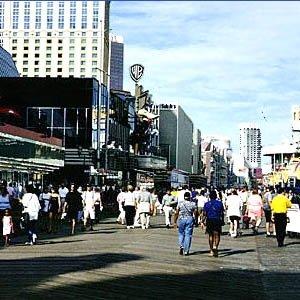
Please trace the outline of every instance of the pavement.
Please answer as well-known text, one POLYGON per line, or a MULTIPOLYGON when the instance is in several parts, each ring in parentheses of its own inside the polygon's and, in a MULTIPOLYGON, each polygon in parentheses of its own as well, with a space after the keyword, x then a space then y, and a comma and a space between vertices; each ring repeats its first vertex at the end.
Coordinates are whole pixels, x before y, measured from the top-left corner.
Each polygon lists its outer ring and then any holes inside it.
POLYGON ((294 299, 300 299, 300 239, 286 239, 286 247, 277 248, 275 238, 266 238, 262 228, 259 235, 254 236, 246 229, 241 237, 233 238, 223 235, 221 239, 219 258, 209 257, 207 237, 200 227, 195 229, 192 243, 191 256, 183 257, 178 254, 177 237, 177 229, 165 229, 163 215, 152 218, 152 227, 145 231, 139 228, 128 230, 123 226, 115 223, 115 219, 105 219, 91 232, 79 232, 73 236, 67 236, 68 229, 64 227, 61 234, 40 235, 38 245, 32 246, 24 246, 25 236, 14 240, 14 244, 6 248, 0 247, 0 299, 75 299, 146 299, 294 299))

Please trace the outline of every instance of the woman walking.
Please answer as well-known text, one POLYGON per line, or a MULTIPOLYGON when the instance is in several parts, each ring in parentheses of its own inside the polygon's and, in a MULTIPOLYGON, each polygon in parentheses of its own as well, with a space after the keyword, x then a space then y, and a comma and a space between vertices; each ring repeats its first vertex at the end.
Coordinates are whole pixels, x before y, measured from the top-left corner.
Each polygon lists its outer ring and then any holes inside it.
POLYGON ((127 191, 124 196, 125 201, 124 202, 125 217, 126 221, 127 229, 133 229, 134 227, 134 219, 136 212, 136 201, 133 192, 134 191, 133 186, 129 185, 127 189, 127 191))
POLYGON ((174 219, 174 222, 177 223, 179 243, 180 248, 179 253, 181 255, 189 255, 191 244, 194 224, 197 217, 197 205, 191 201, 191 196, 190 192, 184 192, 184 200, 179 203, 178 204, 174 219), (178 224, 177 222, 178 219, 178 224))
POLYGON ((252 193, 249 197, 247 203, 247 209, 248 217, 250 218, 251 226, 254 235, 258 234, 258 229, 261 223, 261 219, 262 215, 263 205, 261 196, 258 194, 258 190, 257 189, 253 189, 252 193))
POLYGON ((45 187, 42 193, 40 194, 39 199, 41 207, 41 211, 40 228, 42 232, 46 232, 48 231, 49 223, 49 206, 51 195, 51 194, 49 191, 48 187, 45 187))
POLYGON ((61 205, 60 198, 57 188, 54 188, 54 186, 51 190, 51 195, 49 205, 49 229, 48 233, 52 233, 52 230, 55 234, 58 230, 59 214, 61 205))
POLYGON ((151 195, 149 191, 148 192, 144 186, 141 191, 141 192, 138 204, 138 208, 140 216, 141 224, 142 229, 148 229, 150 224, 150 214, 152 210, 151 203, 151 195))
POLYGON ((70 189, 70 190, 66 196, 64 208, 64 212, 67 213, 67 218, 70 220, 71 228, 70 234, 74 236, 76 223, 78 216, 78 212, 82 210, 83 206, 81 194, 77 191, 77 189, 74 184, 71 184, 70 189))
POLYGON ((117 223, 124 225, 125 223, 125 215, 124 204, 126 192, 126 188, 124 187, 123 186, 120 192, 117 197, 117 200, 120 214, 119 215, 117 219, 117 223))

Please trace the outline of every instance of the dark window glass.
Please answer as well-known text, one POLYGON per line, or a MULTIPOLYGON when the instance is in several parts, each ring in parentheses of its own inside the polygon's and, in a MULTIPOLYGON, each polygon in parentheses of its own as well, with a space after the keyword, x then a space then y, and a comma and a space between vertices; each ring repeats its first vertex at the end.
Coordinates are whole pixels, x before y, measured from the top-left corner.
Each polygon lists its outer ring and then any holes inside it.
POLYGON ((86 109, 84 108, 80 108, 82 109, 78 109, 78 116, 79 128, 85 128, 87 124, 86 115, 86 109))
POLYGON ((65 134, 65 147, 75 148, 78 147, 78 138, 76 134, 76 129, 74 128, 72 129, 66 129, 65 134))
POLYGON ((63 127, 64 125, 64 109, 62 108, 60 109, 54 109, 53 112, 53 127, 63 127))
POLYGON ((28 117, 27 115, 28 121, 28 127, 32 127, 36 128, 38 126, 39 118, 39 114, 38 109, 29 108, 28 111, 28 117))
POLYGON ((46 122, 47 126, 51 126, 51 116, 52 114, 51 109, 41 109, 40 112, 40 120, 44 120, 42 121, 46 122))
POLYGON ((78 138, 79 143, 82 147, 87 148, 89 148, 91 144, 91 143, 88 138, 90 138, 87 135, 87 131, 84 127, 84 129, 79 129, 78 138))
POLYGON ((76 128, 77 118, 77 109, 69 108, 67 109, 66 110, 66 127, 72 127, 76 128))
POLYGON ((63 138, 63 129, 53 129, 53 136, 61 139, 63 138))

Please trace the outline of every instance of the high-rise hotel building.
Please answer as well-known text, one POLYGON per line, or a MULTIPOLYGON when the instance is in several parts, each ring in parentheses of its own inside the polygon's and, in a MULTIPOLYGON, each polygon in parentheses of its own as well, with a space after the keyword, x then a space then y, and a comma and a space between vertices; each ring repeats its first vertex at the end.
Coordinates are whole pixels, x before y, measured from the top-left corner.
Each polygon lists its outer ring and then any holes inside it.
POLYGON ((238 135, 240 136, 239 143, 239 152, 240 156, 244 157, 251 166, 253 168, 261 167, 261 133, 260 128, 258 128, 255 124, 249 123, 242 123, 239 127, 240 134, 238 135))
POLYGON ((95 77, 101 81, 107 83, 109 66, 108 58, 109 54, 109 1, 0 1, 0 46, 10 52, 22 77, 95 77))

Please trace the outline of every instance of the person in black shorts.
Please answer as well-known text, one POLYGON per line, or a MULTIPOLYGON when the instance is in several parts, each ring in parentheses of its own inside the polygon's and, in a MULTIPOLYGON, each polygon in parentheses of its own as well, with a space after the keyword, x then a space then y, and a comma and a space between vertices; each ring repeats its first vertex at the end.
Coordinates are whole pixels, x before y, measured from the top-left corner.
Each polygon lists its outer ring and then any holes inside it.
POLYGON ((209 236, 210 256, 218 257, 218 248, 220 241, 220 236, 222 231, 222 227, 224 218, 224 210, 223 203, 217 198, 217 194, 215 190, 211 191, 209 196, 210 200, 206 203, 205 203, 203 211, 204 213, 204 218, 202 222, 201 227, 202 227, 206 224, 206 231, 209 236))

